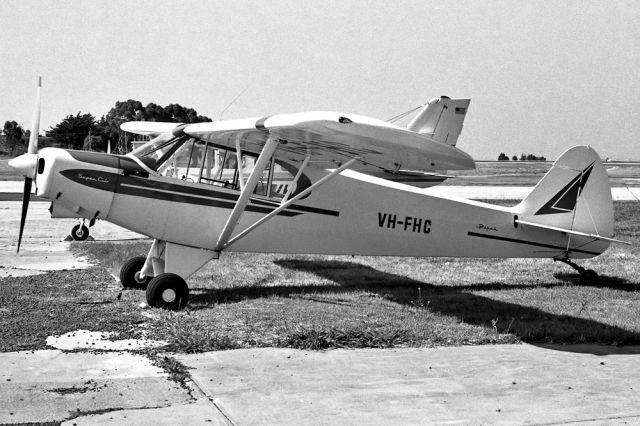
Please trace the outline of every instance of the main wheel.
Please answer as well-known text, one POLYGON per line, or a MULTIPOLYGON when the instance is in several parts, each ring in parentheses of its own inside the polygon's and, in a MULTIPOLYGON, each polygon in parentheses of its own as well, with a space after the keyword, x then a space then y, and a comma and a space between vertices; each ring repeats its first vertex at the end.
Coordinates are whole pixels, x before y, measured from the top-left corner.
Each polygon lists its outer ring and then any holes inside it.
POLYGON ((146 295, 148 306, 157 307, 174 311, 183 309, 187 305, 189 294, 189 289, 184 279, 177 275, 172 273, 164 273, 155 277, 150 281, 146 291, 146 295))
POLYGON ((89 229, 83 224, 78 224, 73 227, 71 231, 71 235, 74 241, 84 241, 88 238, 89 234, 89 229))
POLYGON ((148 276, 142 279, 140 277, 140 273, 146 260, 146 257, 133 257, 125 262, 122 266, 120 272, 120 280, 122 285, 125 289, 129 288, 145 290, 148 284, 151 281, 152 277, 148 276))

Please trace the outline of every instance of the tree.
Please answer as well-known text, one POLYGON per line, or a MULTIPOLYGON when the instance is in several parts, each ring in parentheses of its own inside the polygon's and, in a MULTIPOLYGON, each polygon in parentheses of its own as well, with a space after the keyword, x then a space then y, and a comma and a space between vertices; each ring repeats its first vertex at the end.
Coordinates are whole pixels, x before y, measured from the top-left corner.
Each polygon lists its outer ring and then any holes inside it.
POLYGON ((97 135, 89 134, 84 140, 82 149, 86 151, 106 151, 106 147, 104 147, 103 138, 97 135))
POLYGON ((90 113, 84 114, 78 112, 75 116, 69 115, 54 127, 50 130, 46 132, 47 136, 52 138, 62 145, 72 149, 83 149, 85 138, 91 133, 100 133, 96 125, 95 118, 90 113))
POLYGON ((104 139, 110 139, 113 141, 118 141, 120 133, 120 125, 125 122, 130 121, 146 121, 145 110, 141 102, 131 99, 124 101, 117 101, 114 107, 99 121, 98 126, 100 133, 104 135, 104 139))
POLYGON ((167 115, 163 107, 154 103, 150 103, 144 108, 145 112, 146 120, 151 121, 156 121, 163 122, 172 121, 170 116, 167 115))
POLYGON ((509 158, 506 154, 501 152, 498 157, 498 161, 509 161, 509 158))
MULTIPOLYGON (((523 152, 520 157, 520 161, 546 161, 546 158, 543 156, 538 156, 531 154, 526 154, 526 156, 523 152)), ((515 155, 514 158, 515 160, 515 155)))
POLYGON ((4 125, 3 132, 6 136, 8 145, 11 150, 9 155, 13 156, 17 147, 20 146, 24 132, 21 126, 15 121, 6 121, 4 125))
POLYGON ((106 140, 117 141, 120 139, 120 125, 125 122, 130 121, 154 121, 187 123, 206 122, 212 121, 209 117, 198 115, 194 109, 190 108, 186 108, 178 104, 170 104, 164 107, 154 103, 149 103, 145 108, 140 101, 130 99, 124 102, 120 101, 116 102, 115 106, 96 124, 98 128, 106 146, 106 140))
POLYGON ((191 108, 185 108, 178 104, 169 104, 164 108, 165 116, 170 117, 168 121, 175 122, 189 123, 204 122, 208 122, 213 121, 209 118, 204 116, 199 116, 195 110, 191 108))
POLYGON ((515 155, 513 155, 512 160, 513 161, 517 161, 518 159, 519 158, 515 155))

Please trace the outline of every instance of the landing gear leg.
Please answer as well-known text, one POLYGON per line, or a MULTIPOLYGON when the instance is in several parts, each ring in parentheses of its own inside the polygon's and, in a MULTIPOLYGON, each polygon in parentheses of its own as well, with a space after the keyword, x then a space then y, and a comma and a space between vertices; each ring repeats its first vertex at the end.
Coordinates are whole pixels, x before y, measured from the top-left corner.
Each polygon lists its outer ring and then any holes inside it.
POLYGON ((566 264, 571 267, 579 273, 581 278, 581 281, 587 283, 597 283, 599 279, 598 274, 594 271, 590 269, 586 269, 578 265, 567 258, 554 258, 554 261, 558 261, 566 264))

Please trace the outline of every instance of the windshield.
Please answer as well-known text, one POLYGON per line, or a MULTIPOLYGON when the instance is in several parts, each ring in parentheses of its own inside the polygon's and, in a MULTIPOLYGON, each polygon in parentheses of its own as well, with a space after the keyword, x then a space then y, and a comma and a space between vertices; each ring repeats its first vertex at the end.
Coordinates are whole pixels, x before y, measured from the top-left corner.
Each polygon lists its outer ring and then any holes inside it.
POLYGON ((177 137, 172 134, 162 134, 143 145, 133 150, 130 154, 137 157, 146 164, 153 163, 155 167, 151 167, 155 170, 158 171, 171 155, 183 145, 190 137, 185 136, 177 137))

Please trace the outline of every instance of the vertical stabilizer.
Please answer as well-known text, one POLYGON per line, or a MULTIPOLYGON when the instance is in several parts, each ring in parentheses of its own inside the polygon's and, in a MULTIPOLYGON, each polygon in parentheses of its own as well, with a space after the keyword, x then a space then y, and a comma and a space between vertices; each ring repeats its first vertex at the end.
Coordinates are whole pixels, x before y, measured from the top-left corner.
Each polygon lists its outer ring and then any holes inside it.
POLYGON ((613 209, 611 191, 607 173, 598 154, 589 146, 576 146, 563 153, 553 166, 527 197, 518 205, 514 207, 514 212, 518 214, 519 219, 542 225, 554 227, 612 238, 614 233, 613 209))
POLYGON ((418 133, 427 135, 437 141, 454 147, 462 130, 464 120, 470 103, 470 99, 451 99, 445 95, 430 101, 422 108, 407 126, 407 129, 418 133))

